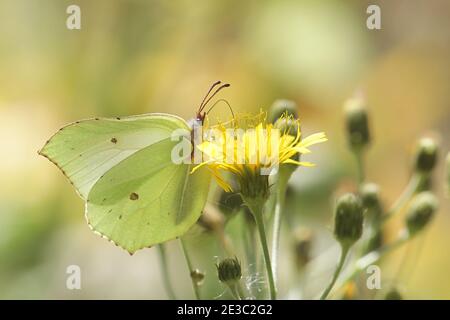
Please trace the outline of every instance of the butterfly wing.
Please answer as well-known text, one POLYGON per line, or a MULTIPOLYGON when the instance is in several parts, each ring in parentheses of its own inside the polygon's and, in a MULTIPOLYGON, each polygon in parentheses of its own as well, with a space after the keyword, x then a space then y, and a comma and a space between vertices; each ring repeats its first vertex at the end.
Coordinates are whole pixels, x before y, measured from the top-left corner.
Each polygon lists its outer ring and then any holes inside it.
POLYGON ((186 164, 174 164, 171 158, 171 150, 178 142, 164 139, 138 151, 112 168, 99 178, 89 193, 86 206, 86 217, 91 228, 127 251, 133 253, 142 248, 147 247, 181 236, 197 221, 205 204, 209 187, 210 176, 206 170, 199 170, 190 175, 192 165, 186 164))
POLYGON ((141 149, 169 137, 175 129, 190 129, 184 120, 173 115, 152 113, 143 115, 119 118, 98 118, 78 121, 61 128, 45 145, 38 153, 46 157, 61 169, 74 186, 81 197, 86 200, 92 187, 101 176, 120 162, 141 149))

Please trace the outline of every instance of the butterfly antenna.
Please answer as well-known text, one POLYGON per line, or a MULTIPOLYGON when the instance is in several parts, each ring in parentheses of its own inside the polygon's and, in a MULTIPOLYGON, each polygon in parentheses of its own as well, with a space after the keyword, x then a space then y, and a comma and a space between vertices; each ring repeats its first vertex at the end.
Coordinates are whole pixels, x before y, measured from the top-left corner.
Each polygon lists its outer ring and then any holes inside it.
POLYGON ((221 81, 216 81, 210 88, 205 96, 202 101, 200 105, 198 113, 200 113, 204 107, 205 101, 208 97, 211 92, 215 87, 221 83, 221 81))
POLYGON ((220 91, 225 88, 230 87, 230 84, 227 83, 220 86, 220 87, 216 89, 202 105, 200 110, 199 111, 200 113, 203 109, 216 94, 220 91))
POLYGON ((219 102, 223 102, 226 103, 232 115, 233 119, 235 119, 235 116, 232 108, 228 101, 224 99, 220 99, 218 100, 210 107, 206 113, 206 114, 210 114, 209 113, 219 102))

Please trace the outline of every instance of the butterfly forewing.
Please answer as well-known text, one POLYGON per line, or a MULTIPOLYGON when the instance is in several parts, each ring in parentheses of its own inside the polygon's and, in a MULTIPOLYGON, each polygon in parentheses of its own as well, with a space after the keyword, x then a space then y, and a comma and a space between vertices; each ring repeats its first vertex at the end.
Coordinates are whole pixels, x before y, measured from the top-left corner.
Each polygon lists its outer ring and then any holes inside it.
POLYGON ((144 115, 119 118, 99 118, 80 121, 67 125, 58 131, 45 145, 39 153, 46 157, 59 167, 74 186, 82 198, 86 199, 92 187, 103 174, 123 160, 140 150, 152 144, 170 137, 173 131, 177 129, 183 129, 190 130, 187 124, 183 119, 167 114, 148 114, 144 115))

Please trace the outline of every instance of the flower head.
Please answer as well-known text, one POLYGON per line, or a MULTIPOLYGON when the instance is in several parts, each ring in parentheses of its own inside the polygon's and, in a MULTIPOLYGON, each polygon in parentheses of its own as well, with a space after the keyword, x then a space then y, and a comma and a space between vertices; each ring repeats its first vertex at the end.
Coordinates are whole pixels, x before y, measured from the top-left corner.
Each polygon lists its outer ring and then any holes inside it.
POLYGON ((334 233, 336 238, 340 243, 342 247, 348 248, 351 246, 361 237, 363 229, 363 222, 364 218, 363 213, 363 207, 361 201, 354 194, 348 193, 339 198, 335 211, 335 218, 334 233))
POLYGON ((406 217, 406 225, 410 236, 413 236, 426 227, 433 217, 438 207, 438 201, 435 195, 430 192, 421 192, 413 198, 413 199, 406 217))
POLYGON ((232 191, 232 187, 221 174, 224 172, 228 172, 235 176, 241 188, 240 192, 248 196, 267 196, 268 188, 268 176, 281 165, 290 164, 301 166, 313 166, 312 163, 298 161, 298 155, 310 153, 309 146, 328 140, 323 132, 314 134, 302 139, 299 120, 286 114, 282 115, 275 125, 267 121, 265 112, 255 117, 246 116, 235 118, 229 122, 216 125, 209 128, 205 132, 205 139, 197 147, 205 156, 203 162, 194 167, 193 172, 206 164, 219 184, 226 192, 232 191))
POLYGON ((369 144, 371 139, 370 134, 368 119, 368 115, 367 111, 365 107, 365 102, 361 99, 354 98, 347 101, 345 106, 346 122, 347 131, 348 139, 350 145, 352 149, 357 150, 363 148, 369 144))
POLYGON ((429 173, 435 166, 437 161, 438 155, 438 144, 434 139, 430 138, 423 138, 420 139, 416 148, 415 161, 415 170, 419 172, 425 173, 429 173))
POLYGON ((242 276, 241 267, 240 261, 235 257, 233 258, 227 258, 223 260, 217 265, 216 266, 218 274, 219 280, 224 283, 229 285, 240 280, 242 276))

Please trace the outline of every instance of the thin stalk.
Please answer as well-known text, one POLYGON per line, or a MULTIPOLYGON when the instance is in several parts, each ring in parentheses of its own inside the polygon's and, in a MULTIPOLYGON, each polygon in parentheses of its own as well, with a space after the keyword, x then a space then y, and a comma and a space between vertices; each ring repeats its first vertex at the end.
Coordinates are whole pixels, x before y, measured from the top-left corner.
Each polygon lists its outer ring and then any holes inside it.
POLYGON ((243 293, 241 285, 238 283, 234 284, 229 285, 230 292, 231 292, 233 296, 236 300, 240 300, 245 299, 245 295, 243 293))
POLYGON ((271 252, 272 254, 272 268, 274 276, 275 282, 277 281, 277 277, 278 253, 280 237, 281 225, 281 220, 284 209, 285 200, 288 181, 290 174, 285 174, 280 171, 279 179, 277 185, 276 203, 275 208, 273 225, 272 244, 271 252))
POLYGON ((276 298, 276 290, 270 257, 269 251, 267 243, 266 234, 264 225, 263 214, 264 201, 259 201, 252 202, 252 203, 247 202, 248 206, 252 212, 255 219, 263 251, 264 260, 268 279, 270 294, 270 299, 275 300, 276 298))
MULTIPOLYGON (((242 217, 243 221, 242 226, 242 240, 244 244, 244 248, 248 267, 248 274, 252 277, 256 277, 260 274, 260 270, 263 264, 262 258, 259 253, 261 252, 254 249, 258 247, 258 241, 256 231, 256 225, 255 221, 253 217, 253 214, 250 210, 251 217, 246 217, 247 211, 242 213, 242 217)), ((262 291, 253 285, 249 285, 246 289, 247 289, 251 296, 259 300, 262 291)), ((249 207, 247 205, 246 211, 249 207)))
POLYGON ((395 202, 384 217, 383 218, 383 222, 385 222, 390 218, 396 214, 394 213, 396 213, 404 207, 414 194, 421 183, 422 179, 422 175, 415 173, 411 178, 408 184, 401 195, 400 196, 395 202))
POLYGON ((180 241, 181 247, 185 257, 186 263, 188 267, 190 277, 192 282, 193 288, 194 293, 197 300, 200 300, 200 289, 197 282, 192 278, 192 273, 193 275, 194 270, 189 254, 185 241, 180 236, 180 241))
POLYGON ((361 258, 357 260, 352 271, 347 274, 343 280, 339 283, 338 287, 342 286, 357 276, 360 272, 364 270, 371 265, 379 261, 383 256, 397 248, 411 239, 407 234, 403 234, 392 243, 387 245, 376 251, 371 252, 367 254, 361 258))
POLYGON ((349 248, 350 247, 346 246, 341 248, 341 255, 338 263, 330 283, 329 284, 322 294, 320 298, 320 300, 325 300, 332 289, 342 269, 349 251, 349 248))
POLYGON ((242 240, 244 244, 244 249, 247 263, 249 267, 250 271, 251 275, 252 274, 256 272, 256 257, 254 249, 254 230, 253 226, 246 224, 245 227, 242 227, 242 240))
POLYGON ((356 150, 352 153, 354 153, 356 159, 357 169, 357 179, 359 186, 360 187, 361 187, 365 180, 365 171, 363 155, 363 150, 356 150))
POLYGON ((246 299, 246 296, 244 292, 243 287, 240 281, 239 282, 236 286, 237 292, 241 300, 242 299, 246 299))
POLYGON ((170 279, 168 266, 166 253, 164 244, 161 244, 157 246, 160 258, 160 264, 162 272, 163 280, 166 292, 170 300, 175 300, 177 299, 172 286, 170 279))

